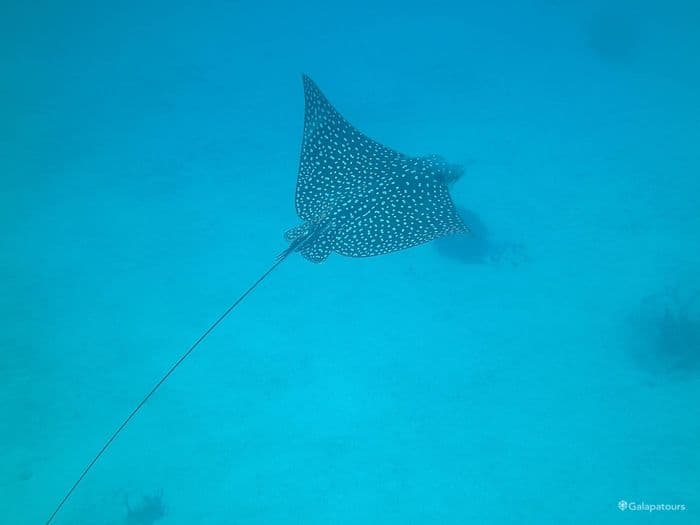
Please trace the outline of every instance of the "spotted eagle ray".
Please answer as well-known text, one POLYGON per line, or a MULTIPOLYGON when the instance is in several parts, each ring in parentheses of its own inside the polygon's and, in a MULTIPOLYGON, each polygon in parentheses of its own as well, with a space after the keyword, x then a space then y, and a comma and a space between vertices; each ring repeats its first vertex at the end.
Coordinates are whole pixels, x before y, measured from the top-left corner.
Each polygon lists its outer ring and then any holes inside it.
POLYGON ((89 471, 133 418, 179 366, 220 323, 278 266, 292 253, 299 252, 305 259, 318 263, 323 262, 332 252, 351 257, 367 257, 385 254, 419 245, 449 234, 468 232, 449 194, 448 185, 461 175, 461 168, 447 163, 439 156, 411 157, 378 143, 354 127, 335 109, 313 81, 304 74, 303 79, 305 102, 304 126, 295 199, 296 212, 303 223, 285 232, 284 236, 290 245, 278 255, 273 265, 225 310, 174 363, 122 422, 88 464, 46 521, 49 525, 89 471))

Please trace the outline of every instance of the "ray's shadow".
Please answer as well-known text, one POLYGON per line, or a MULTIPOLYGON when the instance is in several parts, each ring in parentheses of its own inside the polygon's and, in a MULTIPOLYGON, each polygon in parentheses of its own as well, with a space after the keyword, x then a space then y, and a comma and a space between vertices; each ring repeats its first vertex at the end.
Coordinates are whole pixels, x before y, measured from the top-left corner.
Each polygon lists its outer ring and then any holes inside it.
POLYGON ((166 511, 163 499, 163 492, 160 490, 152 494, 147 494, 143 495, 134 502, 125 496, 125 506, 126 510, 125 525, 153 525, 166 515, 166 511))
POLYGON ((505 263, 516 266, 526 261, 527 257, 523 245, 519 244, 494 240, 489 230, 477 213, 458 206, 458 213, 470 229, 471 234, 460 234, 443 237, 436 240, 433 245, 440 255, 450 258, 464 264, 494 264, 505 263))
POLYGON ((641 51, 643 36, 642 27, 636 17, 627 13, 608 8, 602 11, 594 12, 584 25, 583 30, 584 43, 591 52, 600 60, 611 65, 620 66, 626 65, 636 60, 641 51))

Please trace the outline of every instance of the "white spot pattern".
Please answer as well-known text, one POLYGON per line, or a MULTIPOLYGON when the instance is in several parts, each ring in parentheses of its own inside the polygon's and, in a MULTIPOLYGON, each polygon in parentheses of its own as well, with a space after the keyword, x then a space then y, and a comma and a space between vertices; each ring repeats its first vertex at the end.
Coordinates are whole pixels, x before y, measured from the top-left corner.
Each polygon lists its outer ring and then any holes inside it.
POLYGON ((354 257, 364 257, 384 254, 418 245, 448 234, 467 231, 453 204, 442 172, 446 165, 439 157, 412 158, 377 143, 349 124, 333 107, 311 79, 304 75, 305 119, 295 203, 298 216, 307 222, 288 231, 284 237, 290 241, 311 232, 311 225, 329 222, 320 235, 315 235, 299 249, 303 256, 315 262, 322 262, 332 252, 354 257))

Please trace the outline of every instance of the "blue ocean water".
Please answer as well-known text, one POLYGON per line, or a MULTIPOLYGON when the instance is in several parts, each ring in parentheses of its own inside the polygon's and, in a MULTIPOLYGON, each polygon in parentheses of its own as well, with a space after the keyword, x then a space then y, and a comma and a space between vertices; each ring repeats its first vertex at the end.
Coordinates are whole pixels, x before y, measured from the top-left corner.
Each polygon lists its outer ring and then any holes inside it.
POLYGON ((691 1, 377 2, 349 3, 164 2, 105 4, 90 2, 4 2, 0 19, 0 111, 1 315, 0 348, 0 524, 42 524, 95 452, 155 381, 227 305, 265 270, 285 246, 281 232, 297 223, 293 200, 303 120, 302 72, 310 75, 351 123, 386 145, 412 155, 439 154, 467 169, 452 193, 476 237, 448 239, 389 255, 358 260, 334 256, 316 266, 295 255, 278 268, 168 381, 95 466, 57 517, 54 524, 345 524, 700 523, 700 148, 699 7, 691 1), (684 505, 686 510, 633 510, 643 505, 684 505))

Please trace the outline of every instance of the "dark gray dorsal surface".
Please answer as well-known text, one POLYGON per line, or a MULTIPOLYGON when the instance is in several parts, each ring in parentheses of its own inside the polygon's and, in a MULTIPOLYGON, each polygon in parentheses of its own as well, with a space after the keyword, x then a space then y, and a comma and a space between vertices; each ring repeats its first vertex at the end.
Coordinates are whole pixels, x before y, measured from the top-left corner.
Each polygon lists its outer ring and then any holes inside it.
POLYGON ((298 249, 309 261, 322 262, 332 251, 350 257, 364 257, 384 254, 418 245, 448 234, 468 231, 455 208, 448 191, 446 173, 451 168, 438 157, 410 157, 376 142, 355 128, 338 113, 311 79, 304 75, 305 113, 304 128, 295 200, 297 214, 305 223, 288 231, 284 237, 289 241, 298 241, 298 249))
POLYGON ((417 245, 447 234, 467 231, 452 202, 446 187, 461 175, 461 168, 447 164, 437 157, 412 158, 390 149, 372 140, 353 127, 335 110, 313 82, 304 76, 305 106, 304 132, 296 194, 296 210, 304 223, 286 232, 285 237, 291 244, 277 257, 274 263, 221 314, 166 371, 125 418, 82 471, 49 516, 45 525, 50 525, 85 477, 120 434, 175 371, 248 295, 253 292, 291 253, 298 251, 306 258, 320 263, 332 252, 354 257, 363 257, 384 254, 417 245))

